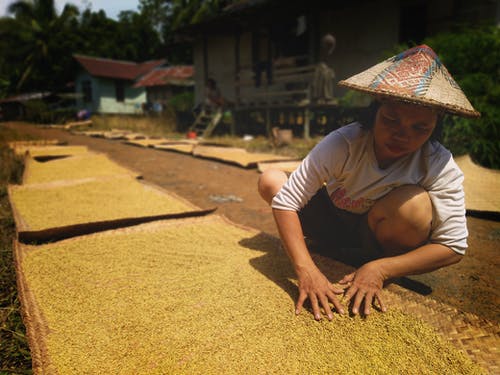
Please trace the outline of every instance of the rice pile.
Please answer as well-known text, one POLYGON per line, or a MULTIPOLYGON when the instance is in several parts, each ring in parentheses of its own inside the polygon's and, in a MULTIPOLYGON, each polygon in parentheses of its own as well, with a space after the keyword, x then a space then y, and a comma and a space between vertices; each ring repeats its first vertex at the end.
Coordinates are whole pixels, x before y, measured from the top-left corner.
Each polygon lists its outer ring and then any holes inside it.
POLYGON ((89 152, 86 146, 56 146, 58 145, 50 146, 40 146, 26 145, 15 147, 15 152, 18 154, 25 154, 28 150, 32 157, 49 156, 60 156, 75 155, 89 152))
POLYGON ((72 239, 42 246, 23 246, 21 268, 27 286, 31 291, 47 325, 47 336, 31 336, 46 352, 49 362, 45 371, 63 374, 257 374, 478 374, 483 372, 466 357, 446 343, 426 324, 395 309, 384 314, 375 312, 368 319, 336 315, 333 321, 316 322, 308 312, 294 317, 293 306, 297 291, 292 269, 286 256, 264 236, 232 225, 214 215, 208 218, 181 220, 169 224, 162 222, 72 239))
POLYGON ((132 172, 120 166, 112 161, 102 154, 97 154, 87 153, 76 156, 53 160, 45 162, 39 162, 31 158, 25 158, 25 165, 26 171, 23 183, 28 184, 45 183, 60 180, 71 180, 117 175, 132 175, 132 172))
POLYGON ((164 192, 141 183, 131 177, 115 177, 99 180, 76 180, 72 182, 48 187, 41 185, 34 185, 10 186, 11 201, 17 213, 26 225, 31 231, 77 224, 117 219, 168 214, 190 211, 194 208, 174 197, 164 192))
POLYGON ((158 138, 160 139, 152 138, 148 138, 144 139, 135 139, 124 141, 124 143, 137 146, 144 147, 152 147, 159 144, 167 143, 171 140, 164 138, 158 138))
POLYGON ((154 145, 153 148, 161 150, 174 151, 180 152, 182 153, 191 154, 195 146, 194 144, 184 143, 173 143, 169 144, 166 144, 154 145))
POLYGON ((214 159, 232 163, 239 165, 243 167, 248 167, 256 165, 258 162, 284 160, 293 160, 293 158, 279 155, 264 153, 251 153, 241 148, 207 146, 196 146, 193 151, 193 155, 195 156, 214 159))

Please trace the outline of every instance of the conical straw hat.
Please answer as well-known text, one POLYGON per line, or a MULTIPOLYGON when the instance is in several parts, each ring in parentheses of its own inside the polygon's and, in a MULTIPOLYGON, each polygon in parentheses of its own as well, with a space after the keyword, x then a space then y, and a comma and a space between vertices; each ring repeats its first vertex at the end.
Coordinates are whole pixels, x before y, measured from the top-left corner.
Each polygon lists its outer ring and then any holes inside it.
POLYGON ((439 108, 451 113, 467 117, 479 117, 480 113, 473 108, 463 92, 432 49, 426 45, 420 45, 403 52, 384 61, 364 71, 345 80, 340 81, 338 85, 371 94, 439 108))

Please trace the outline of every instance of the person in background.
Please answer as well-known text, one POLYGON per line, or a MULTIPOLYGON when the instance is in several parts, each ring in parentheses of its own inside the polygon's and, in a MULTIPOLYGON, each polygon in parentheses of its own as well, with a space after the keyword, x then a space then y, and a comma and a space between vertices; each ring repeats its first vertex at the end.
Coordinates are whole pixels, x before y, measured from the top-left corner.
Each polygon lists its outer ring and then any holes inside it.
POLYGON ((205 91, 205 105, 211 108, 216 109, 223 107, 225 101, 218 87, 216 82, 212 77, 207 80, 205 91))
POLYGON ((332 34, 328 33, 323 36, 321 41, 320 56, 320 62, 318 63, 314 72, 311 84, 311 98, 314 103, 321 104, 329 104, 336 103, 333 93, 335 74, 332 64, 332 58, 333 52, 336 46, 336 39, 332 34))
POLYGON ((373 304, 377 303, 382 311, 387 310, 381 291, 386 282, 404 276, 425 273, 459 262, 466 251, 468 233, 466 223, 462 173, 454 161, 451 153, 435 139, 443 114, 448 113, 469 117, 479 116, 433 50, 424 44, 410 49, 343 81, 339 85, 373 95, 375 99, 371 118, 344 126, 332 132, 316 145, 289 178, 285 173, 277 170, 268 170, 260 176, 258 190, 263 199, 271 205, 274 217, 284 248, 292 263, 298 278, 299 297, 296 303, 296 314, 300 313, 306 300, 310 302, 315 319, 320 320, 324 313, 331 320, 333 309, 342 314, 346 312, 346 306, 337 298, 343 293, 353 314, 370 314, 373 304), (341 252, 346 252, 358 262, 356 271, 338 280, 340 286, 334 286, 314 263, 307 246, 317 242, 334 257, 341 252))

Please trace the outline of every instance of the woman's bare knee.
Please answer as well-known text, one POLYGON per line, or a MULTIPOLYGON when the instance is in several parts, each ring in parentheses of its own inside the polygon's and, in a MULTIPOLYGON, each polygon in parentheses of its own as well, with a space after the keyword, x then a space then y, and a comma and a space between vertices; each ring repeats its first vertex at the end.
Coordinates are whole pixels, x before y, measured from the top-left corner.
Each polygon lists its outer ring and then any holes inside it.
POLYGON ((270 169, 263 172, 259 178, 258 183, 258 190, 261 197, 269 204, 271 204, 272 199, 286 182, 288 178, 285 172, 278 170, 274 169, 270 169))
POLYGON ((419 186, 411 185, 405 185, 394 190, 381 199, 373 206, 368 215, 368 223, 377 240, 384 250, 390 254, 406 252, 427 242, 429 237, 432 219, 432 204, 429 196, 427 192, 419 186))

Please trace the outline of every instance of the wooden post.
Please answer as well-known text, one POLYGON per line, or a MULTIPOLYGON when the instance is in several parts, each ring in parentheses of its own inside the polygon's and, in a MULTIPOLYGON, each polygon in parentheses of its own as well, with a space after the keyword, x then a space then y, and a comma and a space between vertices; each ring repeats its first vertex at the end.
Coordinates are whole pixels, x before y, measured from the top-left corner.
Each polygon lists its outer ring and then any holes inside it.
POLYGON ((203 60, 204 76, 204 80, 203 84, 205 88, 205 86, 208 79, 208 44, 207 37, 205 36, 203 36, 203 60))
MULTIPOLYGON (((235 79, 234 77, 235 83, 235 103, 238 107, 240 103, 240 73, 241 69, 240 58, 240 33, 238 32, 235 36, 235 79)), ((230 131, 232 136, 236 135, 236 130, 235 117, 235 111, 233 111, 233 120, 230 126, 231 126, 230 131)))
POLYGON ((310 138, 310 112, 309 108, 305 108, 304 111, 304 132, 303 136, 305 140, 309 140, 310 138))
POLYGON ((265 122, 266 120, 266 133, 269 138, 272 135, 271 132, 272 125, 271 127, 270 110, 269 105, 266 105, 265 113, 266 117, 265 122))

